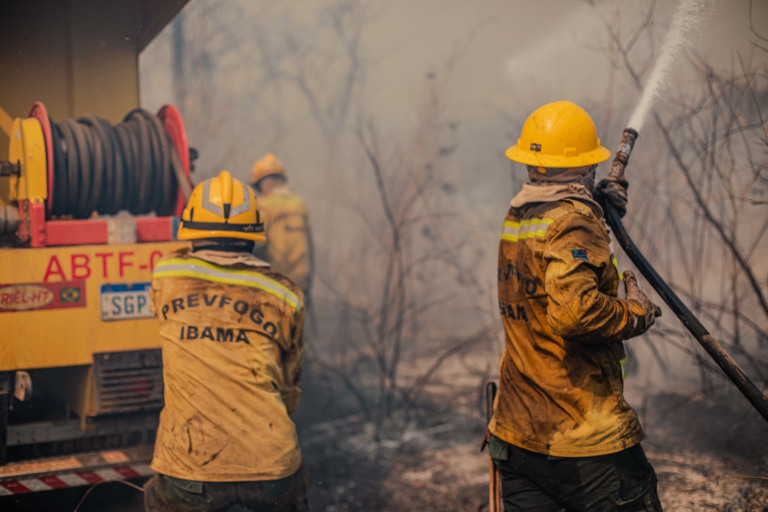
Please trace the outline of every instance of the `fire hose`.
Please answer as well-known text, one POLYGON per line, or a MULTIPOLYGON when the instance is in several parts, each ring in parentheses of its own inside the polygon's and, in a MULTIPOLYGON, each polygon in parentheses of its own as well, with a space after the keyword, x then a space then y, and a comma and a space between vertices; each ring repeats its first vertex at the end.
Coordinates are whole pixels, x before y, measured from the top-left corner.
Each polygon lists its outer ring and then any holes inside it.
POLYGON ((161 216, 173 214, 177 187, 186 185, 180 160, 168 135, 157 117, 143 109, 135 109, 126 115, 122 123, 112 126, 106 121, 91 115, 80 116, 77 120, 66 119, 58 123, 51 122, 55 191, 52 198, 51 213, 55 215, 72 215, 76 218, 88 218, 95 211, 101 214, 114 214, 121 210, 128 210, 134 214, 144 214, 154 211, 161 216))
MULTIPOLYGON (((633 263, 707 353, 717 364, 767 422, 768 420, 768 399, 749 378, 746 374, 682 301, 678 297, 667 283, 659 275, 639 250, 627 232, 616 209, 609 201, 601 200, 607 222, 618 242, 633 263)), ((621 179, 638 134, 633 128, 626 128, 610 169, 609 176, 621 179)))

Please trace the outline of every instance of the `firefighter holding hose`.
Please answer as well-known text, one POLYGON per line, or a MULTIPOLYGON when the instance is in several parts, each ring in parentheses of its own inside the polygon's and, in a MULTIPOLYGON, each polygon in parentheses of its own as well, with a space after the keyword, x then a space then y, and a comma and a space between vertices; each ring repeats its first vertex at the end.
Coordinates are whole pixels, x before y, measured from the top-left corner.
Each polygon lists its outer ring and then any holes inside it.
POLYGON ((177 238, 192 241, 192 249, 183 249, 157 262, 153 272, 151 303, 161 326, 165 403, 160 419, 151 468, 159 473, 145 484, 145 510, 166 512, 244 510, 268 512, 298 512, 307 511, 307 483, 295 427, 289 415, 298 406, 303 355, 304 304, 300 288, 252 254, 254 242, 264 242, 264 227, 253 190, 224 170, 216 177, 204 181, 194 189, 182 215, 177 238))
POLYGON ((615 265, 601 208, 593 197, 596 188, 621 211, 626 211, 626 181, 611 179, 595 185, 595 167, 611 155, 600 143, 589 113, 569 101, 559 101, 541 106, 526 119, 518 142, 506 151, 508 159, 526 165, 529 181, 513 199, 503 224, 498 257, 498 303, 505 331, 505 350, 501 361, 499 389, 489 427, 491 457, 500 476, 502 498, 506 511, 660 511, 656 476, 640 445, 644 435, 635 412, 622 396, 627 361, 623 342, 644 333, 662 313, 639 288, 632 272, 623 272, 625 298, 618 298, 620 275, 615 265))

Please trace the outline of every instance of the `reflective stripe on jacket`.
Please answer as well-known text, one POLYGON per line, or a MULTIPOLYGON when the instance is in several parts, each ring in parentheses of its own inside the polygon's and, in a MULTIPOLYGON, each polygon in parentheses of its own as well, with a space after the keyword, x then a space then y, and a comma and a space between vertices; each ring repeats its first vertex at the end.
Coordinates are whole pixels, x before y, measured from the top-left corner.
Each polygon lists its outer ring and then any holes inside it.
POLYGON ((311 278, 311 253, 308 215, 308 211, 305 203, 301 197, 291 192, 285 186, 275 192, 259 196, 258 200, 259 210, 264 219, 267 240, 265 245, 260 247, 257 243, 257 255, 265 259, 279 272, 285 275, 300 287, 305 293, 309 290, 311 278))
POLYGON ((158 262, 154 269, 151 293, 153 308, 159 320, 162 343, 165 404, 161 414, 151 468, 160 473, 182 479, 202 481, 234 481, 273 480, 290 476, 300 468, 301 458, 295 427, 289 415, 298 405, 303 351, 303 327, 304 315, 302 292, 290 281, 250 254, 207 251, 189 252, 186 248, 158 262))
POLYGON ((505 331, 505 349, 500 366, 500 388, 489 430, 496 436, 512 444, 535 452, 564 457, 601 455, 616 452, 641 442, 643 434, 635 413, 623 397, 623 367, 626 357, 622 341, 635 334, 639 316, 645 312, 639 304, 617 298, 618 276, 609 248, 610 239, 601 219, 602 211, 583 189, 580 193, 545 194, 539 201, 534 200, 538 188, 528 185, 522 194, 528 198, 524 203, 514 201, 505 219, 500 239, 498 270, 499 307, 505 331))

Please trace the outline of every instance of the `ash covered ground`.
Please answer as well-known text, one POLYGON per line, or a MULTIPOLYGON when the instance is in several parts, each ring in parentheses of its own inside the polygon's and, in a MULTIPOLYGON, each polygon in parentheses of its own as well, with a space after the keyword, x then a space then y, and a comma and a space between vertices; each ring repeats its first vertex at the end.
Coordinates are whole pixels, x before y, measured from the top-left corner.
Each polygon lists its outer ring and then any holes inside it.
MULTIPOLYGON (((319 512, 352 511, 488 511, 488 455, 479 451, 484 429, 483 385, 487 379, 495 377, 494 368, 488 362, 494 354, 475 351, 471 354, 460 354, 446 361, 431 381, 417 408, 398 410, 389 425, 382 429, 377 443, 375 426, 352 408, 349 414, 328 418, 337 405, 338 398, 320 396, 331 391, 315 384, 297 418, 304 455, 310 477, 310 509, 319 512)), ((749 512, 768 511, 768 425, 733 386, 725 386, 715 393, 664 392, 647 395, 635 392, 629 394, 641 417, 647 436, 643 446, 659 477, 659 492, 666 512, 707 511, 749 512)), ((412 365, 411 374, 417 374, 419 365, 412 365)))

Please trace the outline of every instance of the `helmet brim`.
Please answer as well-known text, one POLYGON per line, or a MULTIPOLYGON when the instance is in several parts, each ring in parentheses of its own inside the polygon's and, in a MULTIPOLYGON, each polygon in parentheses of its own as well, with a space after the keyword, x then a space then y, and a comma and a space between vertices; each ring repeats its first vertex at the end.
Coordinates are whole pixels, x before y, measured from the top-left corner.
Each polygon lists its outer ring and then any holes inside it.
POLYGON ((540 167, 561 168, 568 168, 586 166, 600 163, 610 158, 611 152, 606 148, 601 146, 591 151, 568 157, 564 156, 543 154, 528 150, 522 150, 518 148, 518 144, 506 149, 505 155, 511 160, 522 164, 540 167))
POLYGON ((250 233, 231 231, 207 230, 201 230, 185 228, 181 223, 177 233, 177 240, 191 240, 209 238, 233 238, 253 241, 258 242, 266 242, 266 235, 262 232, 250 233))

